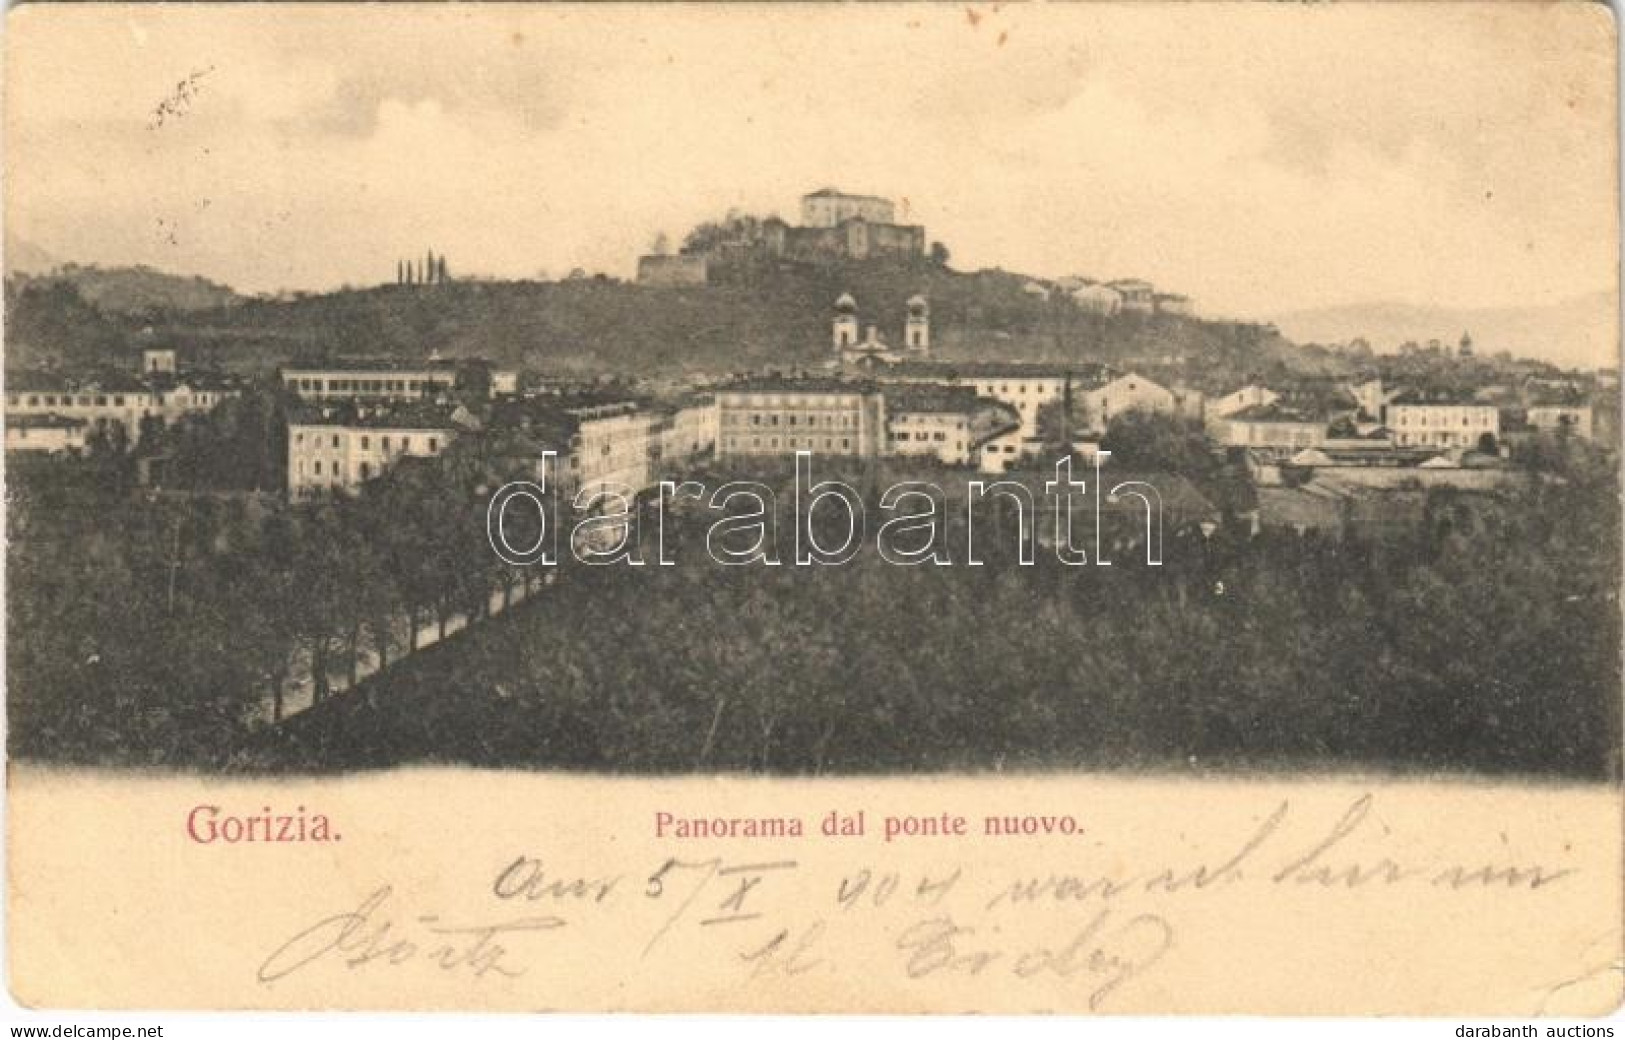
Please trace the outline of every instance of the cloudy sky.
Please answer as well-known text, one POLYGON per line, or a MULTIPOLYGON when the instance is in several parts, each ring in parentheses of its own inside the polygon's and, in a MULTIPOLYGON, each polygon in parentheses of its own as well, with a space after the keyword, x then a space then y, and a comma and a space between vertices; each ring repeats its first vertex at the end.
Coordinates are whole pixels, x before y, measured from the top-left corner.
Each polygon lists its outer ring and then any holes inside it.
POLYGON ((1382 299, 1471 307, 1545 304, 1616 285, 1613 27, 1603 6, 1587 4, 1145 5, 525 8, 512 6, 235 8, 24 5, 7 15, 5 165, 8 236, 68 261, 145 264, 218 278, 246 292, 389 281, 396 257, 434 247, 456 272, 525 277, 583 267, 625 276, 661 229, 673 234, 731 207, 793 217, 800 193, 826 185, 896 197, 966 267, 997 266, 1043 275, 1141 276, 1196 297, 1206 313, 1260 317, 1303 308, 1382 299))

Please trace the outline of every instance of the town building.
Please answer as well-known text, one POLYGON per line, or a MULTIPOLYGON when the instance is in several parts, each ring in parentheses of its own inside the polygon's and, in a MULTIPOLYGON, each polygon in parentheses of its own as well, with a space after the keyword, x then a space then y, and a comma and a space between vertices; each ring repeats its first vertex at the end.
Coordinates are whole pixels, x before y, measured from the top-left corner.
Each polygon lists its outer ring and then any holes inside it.
POLYGON ((1530 427, 1541 432, 1570 435, 1586 440, 1592 440, 1594 435, 1594 411, 1591 405, 1580 403, 1553 403, 1529 406, 1525 413, 1525 420, 1530 427))
POLYGON ((433 398, 450 393, 462 382, 472 378, 485 380, 490 395, 518 392, 518 374, 512 370, 500 369, 482 359, 441 359, 432 357, 427 362, 410 364, 392 359, 342 359, 320 364, 285 366, 280 373, 284 386, 305 401, 333 401, 402 402, 433 398))
POLYGON ((1117 292, 1122 298, 1120 310, 1126 312, 1149 314, 1155 310, 1155 289, 1152 284, 1138 279, 1123 279, 1107 283, 1109 288, 1117 292))
POLYGON ((1209 428, 1218 443, 1227 447, 1284 449, 1291 450, 1320 446, 1326 443, 1332 417, 1325 411, 1296 408, 1274 401, 1267 404, 1250 405, 1231 414, 1209 428))
POLYGON ((146 375, 167 374, 174 374, 177 370, 177 351, 172 348, 147 348, 142 351, 141 372, 146 375))
POLYGON ((1393 432, 1396 446, 1403 447, 1477 448, 1488 435, 1492 443, 1498 440, 1500 432, 1499 409, 1493 405, 1478 403, 1469 398, 1446 392, 1404 391, 1390 400, 1386 410, 1386 424, 1393 432))
POLYGON ((1165 415, 1177 415, 1182 413, 1179 399, 1173 391, 1137 373, 1130 372, 1109 379, 1095 386, 1089 387, 1075 395, 1075 412, 1086 427, 1098 431, 1106 430, 1114 417, 1133 410, 1165 415))
POLYGON ((715 453, 719 433, 718 416, 715 394, 707 392, 687 394, 676 401, 662 403, 656 407, 662 419, 655 429, 658 439, 658 457, 662 463, 661 478, 665 479, 677 468, 715 453))
POLYGON ((783 456, 803 450, 815 453, 873 458, 885 454, 888 447, 885 399, 874 383, 821 378, 773 376, 740 380, 714 388, 719 424, 718 457, 783 456))
POLYGON ((887 386, 884 392, 890 454, 908 456, 930 455, 947 465, 967 465, 981 460, 983 446, 1003 435, 1020 429, 1020 420, 1013 408, 1000 402, 979 396, 970 387, 944 387, 925 384, 887 386))
POLYGON ((1205 417, 1211 434, 1217 439, 1222 439, 1222 420, 1248 407, 1273 404, 1280 397, 1278 393, 1260 384, 1252 383, 1206 402, 1205 417))
POLYGON ((381 475, 404 458, 438 457, 470 423, 460 421, 454 406, 420 401, 403 403, 367 404, 314 404, 295 409, 289 416, 288 441, 288 488, 291 496, 300 497, 327 491, 351 490, 381 475))
POLYGON ((7 452, 22 452, 52 454, 81 454, 86 448, 87 420, 51 413, 7 415, 5 423, 5 448, 7 452))
POLYGON ((1037 440, 1040 409, 1046 404, 1064 401, 1073 390, 1103 381, 1106 370, 1098 365, 1072 367, 1045 363, 1005 362, 950 362, 921 360, 902 362, 876 372, 876 378, 888 383, 922 383, 970 387, 979 396, 1002 402, 1014 410, 1020 421, 1019 431, 1012 436, 1024 441, 1037 440))
POLYGON ((811 228, 834 228, 851 219, 860 219, 873 224, 895 224, 895 206, 891 200, 880 197, 844 193, 835 188, 826 188, 804 195, 801 202, 802 225, 811 228))
POLYGON ((51 415, 85 421, 87 436, 98 432, 116 435, 132 446, 141 439, 144 421, 170 425, 186 415, 206 413, 239 391, 233 382, 217 374, 197 372, 160 372, 140 378, 118 371, 71 375, 56 372, 18 371, 6 374, 6 413, 8 422, 17 417, 51 415))

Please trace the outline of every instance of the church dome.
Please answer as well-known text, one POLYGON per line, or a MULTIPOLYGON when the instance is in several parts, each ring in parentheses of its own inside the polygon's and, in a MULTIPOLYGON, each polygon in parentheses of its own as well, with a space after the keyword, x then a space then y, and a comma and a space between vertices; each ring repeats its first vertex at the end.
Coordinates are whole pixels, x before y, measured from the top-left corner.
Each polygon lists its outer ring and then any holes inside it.
POLYGON ((849 293, 842 293, 835 302, 835 307, 836 311, 844 314, 849 313, 855 313, 857 309, 857 303, 854 297, 849 293))
POLYGON ((928 303, 925 297, 919 294, 916 294, 909 298, 906 304, 909 314, 917 316, 923 316, 927 311, 928 307, 928 303))

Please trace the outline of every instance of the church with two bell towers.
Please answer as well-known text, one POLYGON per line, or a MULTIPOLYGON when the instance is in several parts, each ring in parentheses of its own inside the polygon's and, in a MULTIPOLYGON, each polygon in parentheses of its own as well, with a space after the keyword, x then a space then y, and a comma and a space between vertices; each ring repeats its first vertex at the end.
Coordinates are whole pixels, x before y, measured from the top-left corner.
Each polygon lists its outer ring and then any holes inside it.
POLYGON ((866 367, 929 358, 931 350, 929 304, 923 295, 916 294, 906 302, 902 346, 895 346, 884 339, 875 324, 866 325, 861 338, 858 305, 851 292, 843 292, 835 302, 832 324, 832 348, 840 364, 866 367))

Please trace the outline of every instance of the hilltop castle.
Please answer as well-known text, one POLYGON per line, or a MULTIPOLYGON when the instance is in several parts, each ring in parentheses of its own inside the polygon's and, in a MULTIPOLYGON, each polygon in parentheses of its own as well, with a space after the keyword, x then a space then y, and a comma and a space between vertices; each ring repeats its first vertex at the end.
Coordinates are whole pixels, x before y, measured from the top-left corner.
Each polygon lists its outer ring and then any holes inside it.
POLYGON ((655 286, 694 286, 709 282, 715 269, 766 258, 821 262, 891 257, 907 259, 920 258, 927 252, 924 226, 897 223, 896 205, 887 198, 844 193, 827 187, 801 197, 801 226, 792 225, 774 215, 763 219, 731 214, 724 223, 705 226, 709 233, 697 243, 693 234, 678 255, 649 254, 639 258, 638 283, 655 286))
POLYGON ((802 226, 792 226, 777 217, 770 217, 762 223, 763 245, 771 255, 810 260, 841 258, 862 259, 879 256, 918 257, 925 253, 925 232, 923 226, 897 224, 894 202, 884 198, 843 193, 834 188, 825 188, 802 197, 802 226))

